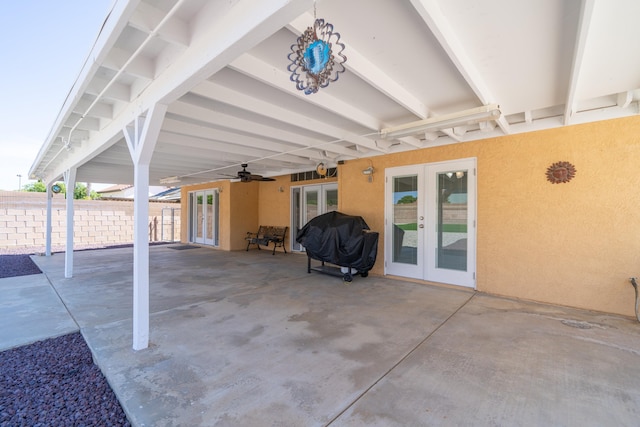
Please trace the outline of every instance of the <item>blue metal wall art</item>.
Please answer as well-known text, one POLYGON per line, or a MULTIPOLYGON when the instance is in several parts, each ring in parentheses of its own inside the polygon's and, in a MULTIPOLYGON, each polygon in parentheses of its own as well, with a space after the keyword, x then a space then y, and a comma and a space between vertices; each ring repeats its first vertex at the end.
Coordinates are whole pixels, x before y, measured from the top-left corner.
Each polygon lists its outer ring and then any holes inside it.
POLYGON ((329 83, 338 79, 339 74, 345 71, 344 63, 348 60, 343 53, 345 46, 340 40, 340 34, 333 31, 333 25, 321 19, 316 19, 313 27, 308 27, 302 35, 297 39, 297 43, 291 46, 291 53, 287 56, 291 62, 287 68, 291 73, 290 80, 296 83, 296 88, 303 91, 307 95, 318 92, 320 88, 327 87, 329 83))

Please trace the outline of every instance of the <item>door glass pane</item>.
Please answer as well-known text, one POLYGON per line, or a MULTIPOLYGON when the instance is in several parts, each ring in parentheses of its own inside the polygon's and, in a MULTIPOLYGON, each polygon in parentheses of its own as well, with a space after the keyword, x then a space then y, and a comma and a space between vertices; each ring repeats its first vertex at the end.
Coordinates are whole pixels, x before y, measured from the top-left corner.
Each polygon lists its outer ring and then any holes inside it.
POLYGON ((438 189, 437 222, 437 228, 436 267, 440 268, 467 271, 467 219, 468 215, 467 188, 468 174, 466 170, 456 170, 437 174, 438 189))
POLYGON ((216 246, 219 246, 219 221, 220 203, 220 199, 218 191, 214 191, 214 213, 213 218, 214 240, 213 244, 216 246))
POLYGON ((213 231, 214 233, 213 221, 214 217, 213 213, 213 194, 208 192, 206 194, 207 205, 206 203, 206 239, 213 243, 213 231))
POLYGON ((329 189, 325 191, 326 202, 325 211, 324 213, 329 212, 336 211, 338 208, 338 190, 336 189, 329 189))
POLYGON ((291 233, 294 238, 292 240, 292 250, 302 250, 302 246, 294 240, 303 224, 302 212, 301 189, 299 188, 293 188, 292 191, 292 233, 291 233))
POLYGON ((203 221, 204 217, 203 202, 203 196, 201 193, 197 193, 196 217, 196 238, 200 239, 203 238, 203 225, 204 225, 203 221))
POLYGON ((305 223, 319 215, 318 208, 318 191, 305 191, 305 223))
POLYGON ((392 258, 393 262, 417 265, 418 223, 418 182, 417 175, 410 175, 412 176, 393 177, 393 215, 392 238, 393 245, 392 258))

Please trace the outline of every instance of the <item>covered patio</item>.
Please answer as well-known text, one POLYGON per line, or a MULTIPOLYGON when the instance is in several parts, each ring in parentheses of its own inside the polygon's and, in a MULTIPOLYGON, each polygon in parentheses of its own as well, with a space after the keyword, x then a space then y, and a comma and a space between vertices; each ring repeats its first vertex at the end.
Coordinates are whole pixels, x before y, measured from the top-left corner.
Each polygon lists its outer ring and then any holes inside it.
MULTIPOLYGON (((385 277, 356 278, 346 287, 339 278, 306 272, 306 257, 294 254, 270 254, 263 251, 231 252, 200 248, 176 250, 176 244, 150 247, 150 347, 136 352, 131 349, 132 330, 133 248, 124 248, 77 252, 74 278, 64 278, 64 255, 33 258, 44 273, 39 283, 52 286, 50 301, 21 299, 31 313, 68 310, 70 318, 45 323, 53 335, 75 322, 90 346, 96 360, 134 425, 234 425, 253 426, 276 425, 557 425, 635 425, 640 415, 640 330, 636 321, 625 317, 496 297, 462 288, 427 285, 385 277)), ((20 289, 4 278, 0 283, 5 294, 20 289)))
MULTIPOLYGON (((625 183, 637 175, 640 89, 638 49, 640 38, 638 1, 554 0, 543 1, 393 0, 269 0, 206 1, 202 0, 116 0, 30 171, 30 177, 45 182, 50 196, 62 177, 69 189, 78 181, 135 185, 133 297, 133 349, 145 349, 150 342, 149 315, 148 185, 170 184, 182 186, 181 242, 198 242, 188 231, 199 228, 184 199, 209 200, 221 209, 209 244, 232 252, 245 244, 244 234, 260 225, 287 226, 293 231, 307 221, 295 197, 327 178, 340 189, 333 208, 352 215, 361 215, 381 237, 374 275, 391 275, 464 286, 493 294, 630 316, 634 307, 628 278, 637 274, 637 226, 640 222, 635 186, 625 183), (409 263, 393 255, 392 181, 408 174, 417 201, 415 218, 403 225, 417 230, 416 257, 409 263), (460 200, 466 204, 466 223, 437 225, 440 192, 431 182, 448 175, 465 183, 460 200), (467 234, 456 238, 466 259, 455 269, 435 266, 445 231, 445 225, 467 234), (330 73, 330 84, 309 95, 309 85, 330 73), (332 51, 321 55, 312 45, 332 51), (319 75, 313 73, 315 63, 322 65, 319 75)), ((74 232, 66 233, 65 278, 74 276, 74 232)), ((74 204, 70 198, 66 205, 66 230, 74 230, 74 204)), ((47 236, 50 244, 52 207, 48 204, 47 236)))

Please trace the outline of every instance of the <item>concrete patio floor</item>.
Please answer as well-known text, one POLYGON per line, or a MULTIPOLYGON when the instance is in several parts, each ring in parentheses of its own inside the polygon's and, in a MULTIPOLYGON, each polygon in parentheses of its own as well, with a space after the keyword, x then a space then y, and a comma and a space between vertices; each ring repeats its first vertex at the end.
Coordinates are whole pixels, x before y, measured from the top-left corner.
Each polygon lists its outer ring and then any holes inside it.
POLYGON ((339 278, 306 271, 306 256, 258 251, 230 253, 203 248, 176 251, 169 246, 151 246, 150 348, 136 352, 132 350, 132 248, 75 252, 73 279, 64 279, 64 254, 33 258, 45 274, 0 280, 0 293, 11 302, 0 306, 3 326, 12 318, 41 319, 42 327, 14 320, 11 333, 1 332, 0 350, 79 328, 132 423, 139 426, 392 426, 471 425, 636 426, 640 417, 640 325, 635 319, 495 297, 467 290, 425 285, 379 277, 356 278, 347 287, 339 278))

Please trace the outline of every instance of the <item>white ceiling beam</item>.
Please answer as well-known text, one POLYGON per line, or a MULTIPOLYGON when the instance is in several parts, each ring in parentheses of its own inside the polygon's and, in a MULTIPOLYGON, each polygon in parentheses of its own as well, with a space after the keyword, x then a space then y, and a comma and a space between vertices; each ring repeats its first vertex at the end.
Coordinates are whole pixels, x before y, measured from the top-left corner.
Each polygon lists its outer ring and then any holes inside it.
POLYGON ((437 132, 425 132, 424 136, 426 141, 431 142, 435 141, 439 136, 437 132))
MULTIPOLYGON (((352 46, 349 46, 346 52, 348 59, 345 65, 347 69, 388 97, 421 119, 427 118, 429 114, 427 106, 417 98, 408 90, 400 85, 386 74, 377 66, 352 46)), ((290 30, 300 36, 314 20, 313 16, 309 13, 304 13, 295 19, 287 26, 290 30)))
POLYGON ((486 122, 481 122, 479 123, 479 127, 482 132, 488 132, 492 131, 495 127, 496 126, 495 122, 491 121, 484 121, 486 122))
POLYGON ((572 116, 576 113, 578 96, 577 96, 580 80, 580 75, 584 61, 593 17, 593 11, 596 0, 582 0, 580 15, 577 32, 576 41, 574 48, 571 72, 569 79, 567 98, 565 104, 565 108, 563 120, 563 125, 569 125, 572 116))
MULTIPOLYGON (((131 88, 127 85, 113 81, 106 92, 102 96, 103 98, 112 99, 125 102, 129 102, 131 99, 131 88)), ((100 95, 104 88, 109 82, 103 79, 95 78, 89 87, 87 87, 86 93, 96 96, 100 95)))
POLYGON ((371 130, 378 130, 384 126, 378 119, 351 105, 331 95, 326 92, 320 91, 311 96, 304 95, 301 91, 297 89, 290 79, 290 74, 259 59, 249 54, 244 54, 229 64, 229 67, 241 73, 291 95, 308 103, 319 107, 338 115, 342 116, 371 130))
MULTIPOLYGON (((263 136, 267 138, 274 139, 304 147, 312 148, 317 145, 321 145, 327 142, 285 130, 243 119, 216 111, 190 104, 183 101, 177 101, 170 106, 169 111, 178 115, 205 122, 218 127, 224 127, 241 129, 247 132, 263 136)), ((324 145, 319 149, 339 154, 353 157, 357 157, 360 154, 354 150, 335 144, 331 145, 324 145)))
MULTIPOLYGON (((217 152, 207 149, 205 145, 190 144, 192 145, 189 149, 189 157, 203 159, 211 156, 211 162, 216 162, 224 166, 229 165, 229 163, 248 162, 254 161, 261 158, 274 155, 271 153, 262 156, 249 154, 249 150, 245 149, 244 153, 217 152)), ((167 157, 174 158, 184 155, 184 146, 165 143, 158 147, 154 154, 158 157, 167 157)), ((276 160, 265 161, 272 166, 278 166, 282 161, 300 163, 306 163, 311 165, 316 163, 306 159, 296 158, 290 155, 283 155, 276 160)), ((210 169, 210 165, 205 168, 210 169)))
MULTIPOLYGON (((496 104, 500 104, 491 93, 480 73, 470 58, 451 25, 440 8, 436 0, 410 0, 413 6, 434 35, 447 55, 452 61, 457 69, 483 105, 496 104)), ((509 134, 509 125, 503 115, 496 122, 505 134, 509 134)))
POLYGON ((627 108, 633 100, 633 92, 629 91, 617 94, 617 102, 618 107, 623 108, 627 108))
POLYGON ((453 128, 453 133, 458 136, 462 138, 467 132, 467 127, 465 126, 458 126, 453 128))
POLYGON ((527 124, 531 124, 533 121, 532 111, 530 110, 528 110, 524 112, 524 115, 525 121, 527 124))
MULTIPOLYGON (((153 61, 142 55, 137 55, 126 67, 125 73, 136 77, 150 80, 155 77, 155 65, 153 61)), ((120 70, 127 62, 130 58, 132 53, 119 48, 114 47, 109 54, 102 65, 103 66, 114 71, 120 70)))
MULTIPOLYGON (((171 103, 186 93, 203 80, 216 73, 238 57, 279 30, 298 15, 313 7, 313 0, 271 0, 267 2, 263 0, 238 0, 222 14, 217 7, 211 7, 203 30, 193 35, 188 49, 181 56, 179 61, 175 61, 171 66, 149 85, 145 102, 152 102, 157 97, 164 102, 171 103)), ((205 19, 202 15, 198 19, 205 19)))
MULTIPOLYGON (((107 119, 113 119, 114 114, 113 109, 113 105, 104 102, 100 102, 95 104, 91 111, 88 115, 90 117, 95 117, 107 119)), ((81 115, 85 112, 87 108, 93 101, 89 99, 83 98, 78 103, 75 110, 71 113, 81 115)))
POLYGON ((204 81, 194 88, 192 92, 208 98, 213 99, 262 116, 334 138, 338 141, 346 141, 371 150, 382 152, 386 152, 386 149, 378 147, 375 141, 366 137, 358 135, 340 128, 306 116, 271 103, 228 88, 217 83, 209 81, 204 81))
MULTIPOLYGON (((279 153, 284 154, 296 150, 296 148, 289 145, 279 143, 260 138, 251 137, 227 131, 210 128, 167 118, 165 122, 164 130, 187 137, 194 137, 200 139, 200 141, 209 141, 210 147, 217 147, 222 152, 226 151, 242 153, 242 148, 249 147, 264 150, 263 157, 279 153)), ((298 149, 294 154, 307 158, 319 158, 319 152, 308 149, 298 149)))
MULTIPOLYGON (((371 130, 379 130, 391 124, 385 123, 357 108, 325 92, 321 91, 311 96, 306 96, 293 85, 291 84, 290 75, 282 70, 267 63, 249 54, 245 54, 240 57, 231 63, 229 67, 243 74, 260 81, 273 87, 319 107, 348 119, 362 126, 371 130)), ((422 148, 423 144, 416 138, 399 138, 400 141, 413 147, 422 148)))
POLYGON ((412 146, 416 148, 424 148, 424 145, 420 139, 413 136, 407 136, 400 138, 396 138, 396 140, 400 141, 407 145, 412 146))
MULTIPOLYGON (((91 133, 85 129, 76 129, 73 133, 73 139, 74 143, 78 143, 81 141, 87 140, 91 137, 91 133)), ((72 126, 65 125, 62 129, 60 133, 66 141, 68 141, 70 131, 72 126)), ((70 146, 69 150, 72 148, 70 146)))
MULTIPOLYGON (((167 13, 143 1, 129 20, 129 25, 134 28, 146 33, 151 33, 165 17, 167 13)), ((171 19, 164 24, 157 32, 157 36, 161 39, 172 44, 182 46, 188 46, 190 41, 189 25, 174 15, 171 19)))
MULTIPOLYGON (((84 117, 82 121, 77 125, 76 129, 82 129, 90 131, 100 131, 100 119, 95 117, 84 117)), ((73 127, 75 123, 80 119, 80 115, 74 113, 69 117, 69 121, 67 123, 68 127, 73 127)))
POLYGON ((454 130, 455 129, 449 128, 447 129, 441 129, 440 131, 449 137, 457 142, 462 142, 462 137, 455 133, 454 130))

